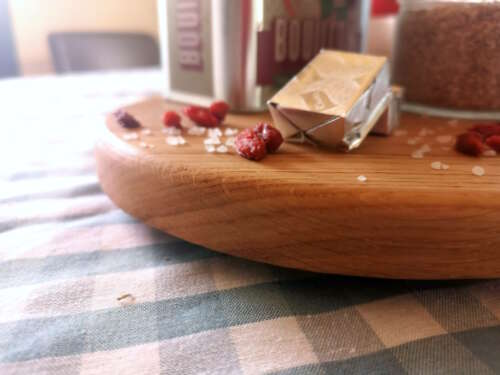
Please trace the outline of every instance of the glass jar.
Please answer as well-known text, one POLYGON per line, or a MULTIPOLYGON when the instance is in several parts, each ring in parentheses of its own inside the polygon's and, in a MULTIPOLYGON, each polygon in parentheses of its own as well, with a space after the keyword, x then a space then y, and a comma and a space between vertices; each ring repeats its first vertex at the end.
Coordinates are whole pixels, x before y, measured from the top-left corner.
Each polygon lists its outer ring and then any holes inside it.
POLYGON ((443 114, 457 117, 482 118, 500 118, 500 0, 485 1, 481 0, 400 0, 400 12, 398 20, 393 67, 393 82, 404 87, 406 100, 416 109, 431 114, 443 114))

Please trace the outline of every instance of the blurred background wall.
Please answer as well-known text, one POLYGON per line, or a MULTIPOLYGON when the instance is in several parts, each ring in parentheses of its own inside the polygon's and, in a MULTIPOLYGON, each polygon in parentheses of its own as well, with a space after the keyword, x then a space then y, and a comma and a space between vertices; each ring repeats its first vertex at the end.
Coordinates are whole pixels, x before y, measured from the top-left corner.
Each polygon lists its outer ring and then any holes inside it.
POLYGON ((18 71, 15 47, 13 39, 11 23, 9 14, 8 1, 10 0, 0 0, 0 78, 9 77, 17 75, 18 71))
POLYGON ((6 0, 10 11, 12 31, 17 50, 17 55, 20 73, 28 75, 49 73, 53 71, 47 38, 50 32, 67 31, 111 31, 144 32, 157 38, 158 32, 156 5, 156 0, 36 0, 6 0))

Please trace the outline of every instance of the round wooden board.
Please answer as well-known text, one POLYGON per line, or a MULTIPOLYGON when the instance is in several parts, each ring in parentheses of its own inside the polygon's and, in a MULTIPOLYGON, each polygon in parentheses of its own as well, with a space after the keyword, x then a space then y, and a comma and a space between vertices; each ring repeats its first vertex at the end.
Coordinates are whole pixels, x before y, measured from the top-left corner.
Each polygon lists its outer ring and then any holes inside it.
MULTIPOLYGON (((277 265, 319 272, 381 277, 424 279, 500 277, 500 157, 472 158, 458 154, 452 148, 455 135, 470 126, 466 121, 458 124, 444 120, 404 114, 398 133, 390 137, 370 136, 357 151, 344 154, 303 145, 285 144, 276 155, 270 155, 260 162, 248 161, 231 152, 227 154, 207 154, 203 144, 204 136, 185 136, 188 145, 175 147, 166 144, 160 119, 166 109, 178 109, 182 106, 154 98, 125 108, 153 132, 149 135, 139 132, 140 140, 124 140, 123 135, 132 131, 121 128, 112 116, 108 116, 106 129, 96 145, 98 173, 103 189, 119 207, 148 224, 193 243, 236 256, 277 265), (421 159, 411 158, 411 152, 426 143, 432 150, 421 159), (450 165, 449 170, 433 170, 430 165, 436 160, 450 165), (479 177, 470 172, 476 164, 485 168, 485 175, 479 177), (418 137, 424 127, 434 133, 418 137), (140 142, 152 144, 155 148, 142 148, 140 142), (366 182, 357 181, 360 175, 366 176, 366 182), (416 136, 418 145, 409 145, 416 136)), ((243 128, 262 120, 270 120, 268 114, 229 115, 225 126, 243 128)))

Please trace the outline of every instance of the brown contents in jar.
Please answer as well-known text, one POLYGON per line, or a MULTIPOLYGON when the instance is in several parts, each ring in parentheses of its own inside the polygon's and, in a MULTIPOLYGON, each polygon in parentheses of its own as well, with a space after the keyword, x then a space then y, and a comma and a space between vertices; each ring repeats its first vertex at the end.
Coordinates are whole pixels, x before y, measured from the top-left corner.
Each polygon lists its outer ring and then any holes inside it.
POLYGON ((438 107, 468 110, 500 110, 500 3, 481 4, 447 3, 424 9, 403 11, 400 16, 397 44, 394 65, 394 81, 406 89, 405 95, 408 101, 438 107))

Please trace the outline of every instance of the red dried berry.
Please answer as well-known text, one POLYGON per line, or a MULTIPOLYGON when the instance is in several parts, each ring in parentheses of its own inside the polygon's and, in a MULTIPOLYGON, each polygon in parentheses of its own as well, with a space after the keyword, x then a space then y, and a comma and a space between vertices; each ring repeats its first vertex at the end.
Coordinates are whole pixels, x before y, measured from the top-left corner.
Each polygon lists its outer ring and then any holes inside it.
POLYGON ((461 134, 457 137, 455 148, 460 152, 469 155, 475 156, 479 156, 483 151, 484 147, 482 141, 481 135, 475 132, 469 132, 461 134))
POLYGON ((262 138, 266 145, 267 150, 270 154, 276 152, 283 142, 283 138, 279 130, 267 123, 260 123, 253 128, 253 131, 261 138, 262 138))
POLYGON ((487 138, 486 143, 487 145, 497 152, 500 153, 500 135, 494 135, 487 138))
POLYGON ((212 103, 210 107, 209 106, 209 111, 221 121, 223 121, 228 112, 230 107, 229 106, 226 102, 222 101, 219 101, 212 103))
POLYGON ((237 135, 234 144, 235 144, 235 148, 239 155, 247 159, 252 160, 258 161, 262 159, 266 156, 267 152, 266 145, 262 138, 259 137, 252 129, 246 129, 237 135))
POLYGON ((163 118, 163 122, 166 127, 174 127, 179 129, 183 128, 181 126, 181 118, 177 112, 173 111, 166 111, 164 114, 163 118))
POLYGON ((487 123, 483 124, 477 124, 473 126, 473 127, 469 129, 470 131, 475 132, 481 135, 483 139, 485 139, 494 135, 500 135, 500 124, 490 124, 487 123))
POLYGON ((188 117, 190 119, 198 125, 204 127, 212 128, 218 126, 220 123, 219 119, 210 112, 209 109, 196 106, 189 106, 184 109, 184 112, 188 117))
POLYGON ((114 116, 119 124, 124 127, 129 129, 141 127, 141 125, 138 120, 127 112, 123 110, 120 109, 114 113, 114 116))

